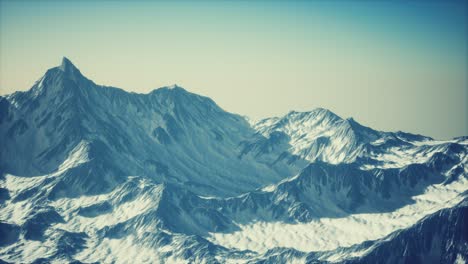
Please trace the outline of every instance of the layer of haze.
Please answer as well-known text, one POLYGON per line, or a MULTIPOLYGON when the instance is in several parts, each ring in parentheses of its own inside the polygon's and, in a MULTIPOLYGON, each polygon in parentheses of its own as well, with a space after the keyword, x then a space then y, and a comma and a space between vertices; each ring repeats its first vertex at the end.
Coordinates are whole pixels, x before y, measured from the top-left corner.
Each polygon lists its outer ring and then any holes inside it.
POLYGON ((391 1, 384 3, 379 1, 331 2, 230 1, 186 2, 62 1, 0 1, 0 95, 28 89, 46 70, 59 64, 63 56, 68 57, 89 78, 99 84, 114 86, 136 92, 145 93, 162 86, 177 84, 192 92, 209 96, 226 110, 248 116, 256 119, 284 114, 291 110, 306 111, 318 107, 328 108, 343 117, 353 117, 360 122, 375 129, 391 131, 400 130, 441 138, 468 135, 467 24, 467 7, 464 1, 453 2, 441 1, 391 1))

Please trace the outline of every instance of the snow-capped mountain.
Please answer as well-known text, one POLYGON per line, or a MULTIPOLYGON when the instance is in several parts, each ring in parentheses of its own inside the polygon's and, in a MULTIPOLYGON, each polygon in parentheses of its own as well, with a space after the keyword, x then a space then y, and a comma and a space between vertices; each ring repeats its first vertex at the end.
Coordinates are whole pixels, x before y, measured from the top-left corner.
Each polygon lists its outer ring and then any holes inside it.
POLYGON ((381 257, 388 260, 407 261, 403 256, 417 256, 423 263, 429 251, 427 243, 453 243, 454 247, 443 247, 432 260, 439 262, 467 259, 466 236, 456 237, 455 233, 463 229, 466 209, 468 137, 463 137, 447 141, 437 141, 427 137, 401 132, 381 132, 364 126, 352 119, 344 119, 324 108, 301 113, 291 112, 282 117, 264 119, 252 125, 241 116, 224 111, 209 98, 193 94, 178 86, 163 87, 146 94, 129 93, 119 88, 100 86, 83 76, 69 60, 64 58, 60 66, 51 69, 27 91, 0 97, 0 260, 8 262, 33 262, 172 263, 230 263, 327 262, 374 263, 381 257), (429 239, 431 228, 426 225, 441 225, 429 239), (450 230, 449 236, 441 236, 450 230))
MULTIPOLYGON (((293 111, 280 118, 268 118, 260 121, 254 125, 254 128, 266 137, 283 135, 289 145, 288 152, 302 159, 312 162, 316 160, 334 164, 343 163, 350 163, 355 161, 360 158, 364 158, 379 159, 379 154, 398 155, 398 150, 405 150, 411 155, 417 150, 413 146, 432 144, 433 140, 428 137, 401 132, 394 133, 377 131, 362 125, 357 122, 352 118, 344 119, 326 109, 318 108, 309 112, 297 112, 293 111)), ((391 166, 392 160, 385 159, 387 166, 391 166)), ((403 162, 408 161, 406 158, 402 158, 403 162)), ((271 147, 275 145, 273 141, 271 147)))
POLYGON ((145 175, 159 182, 170 182, 181 185, 203 195, 234 195, 279 180, 286 175, 290 176, 298 172, 298 167, 278 163, 273 166, 249 157, 239 158, 238 143, 251 137, 255 132, 242 117, 222 111, 211 99, 190 93, 177 86, 157 89, 148 94, 128 93, 120 89, 100 86, 85 78, 73 64, 65 58, 61 66, 50 69, 28 92, 20 92, 1 98, 2 124, 0 131, 2 148, 0 168, 5 172, 28 176, 48 174, 55 171, 68 159, 77 160, 78 156, 81 164, 67 174, 62 181, 66 186, 73 186, 74 190, 67 190, 67 195, 94 194, 114 188, 117 183, 123 182, 128 175, 145 175), (103 181, 97 187, 91 178, 99 178, 103 181), (79 184, 83 192, 74 194, 77 190, 75 184, 79 184), (80 183, 75 182, 79 173, 80 183), (96 177, 98 173, 107 177, 96 177))
POLYGON ((288 151, 309 161, 320 160, 332 163, 339 163, 352 161, 363 152, 367 144, 381 137, 378 132, 360 125, 351 119, 347 120, 343 119, 326 109, 319 108, 309 112, 291 112, 281 118, 270 118, 262 120, 255 125, 256 130, 266 137, 275 133, 283 133, 288 137, 291 147, 288 151))

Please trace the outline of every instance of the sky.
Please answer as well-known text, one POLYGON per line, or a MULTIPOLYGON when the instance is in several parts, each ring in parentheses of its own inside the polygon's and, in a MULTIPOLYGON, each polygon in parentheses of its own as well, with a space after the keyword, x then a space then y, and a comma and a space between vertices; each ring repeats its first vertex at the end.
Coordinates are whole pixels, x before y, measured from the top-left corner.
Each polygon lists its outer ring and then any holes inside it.
POLYGON ((176 84, 191 92, 207 96, 216 101, 223 109, 255 119, 283 115, 292 110, 307 111, 319 107, 324 107, 345 118, 350 117, 367 126, 384 131, 404 131, 426 135, 441 139, 468 135, 468 22, 466 1, 155 1, 0 1, 0 95, 29 89, 48 69, 59 65, 63 56, 69 58, 85 76, 99 84, 119 87, 129 91, 145 93, 159 87, 176 84))

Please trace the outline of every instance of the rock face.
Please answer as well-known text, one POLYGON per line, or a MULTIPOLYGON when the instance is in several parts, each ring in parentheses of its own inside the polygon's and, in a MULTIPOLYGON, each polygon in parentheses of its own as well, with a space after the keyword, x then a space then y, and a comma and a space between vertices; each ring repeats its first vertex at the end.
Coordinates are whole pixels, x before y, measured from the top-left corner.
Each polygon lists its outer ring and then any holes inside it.
POLYGON ((0 260, 11 262, 161 262, 233 262, 312 262, 333 261, 355 263, 449 263, 467 260, 466 199, 457 205, 468 188, 467 169, 467 136, 443 142, 403 132, 381 132, 361 125, 352 119, 344 119, 325 109, 316 109, 309 112, 291 112, 282 117, 265 119, 251 126, 242 116, 225 112, 209 98, 193 94, 178 86, 163 87, 146 94, 129 93, 117 88, 100 86, 83 76, 69 60, 64 58, 60 66, 50 69, 30 90, 0 97, 0 234, 0 260), (296 248, 288 239, 268 244, 270 226, 301 229, 300 238, 311 242, 319 228, 327 227, 331 234, 352 234, 353 227, 341 227, 351 223, 374 230, 376 221, 384 231, 368 231, 369 235, 338 242, 336 247, 329 246, 334 237, 322 231, 324 240, 313 246, 296 248), (248 242, 268 250, 251 250, 248 243, 217 239, 237 234, 250 237, 248 242), (248 230, 257 230, 259 225, 261 235, 250 235, 248 230))

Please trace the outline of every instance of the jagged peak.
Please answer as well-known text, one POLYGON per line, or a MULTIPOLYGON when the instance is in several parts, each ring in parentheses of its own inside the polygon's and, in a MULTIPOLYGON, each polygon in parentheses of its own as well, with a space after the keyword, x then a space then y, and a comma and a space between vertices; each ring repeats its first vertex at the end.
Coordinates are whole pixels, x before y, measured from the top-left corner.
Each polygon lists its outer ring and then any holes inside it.
POLYGON ((316 118, 324 118, 339 119, 343 119, 328 109, 319 107, 314 109, 310 111, 301 111, 303 112, 293 110, 287 113, 283 118, 283 119, 296 118, 302 119, 303 118, 308 118, 312 117, 316 118))
POLYGON ((64 72, 74 72, 79 71, 76 67, 67 57, 63 57, 62 60, 61 64, 58 68, 64 72))
POLYGON ((73 80, 85 79, 87 78, 83 76, 80 71, 67 57, 63 57, 60 66, 56 67, 57 68, 62 72, 64 73, 64 75, 73 80))
POLYGON ((42 94, 46 91, 50 94, 54 94, 55 92, 66 91, 70 91, 72 90, 77 91, 81 89, 80 87, 89 87, 89 83, 95 85, 91 80, 82 75, 78 68, 66 57, 63 57, 60 65, 54 67, 47 70, 43 76, 38 80, 33 85, 30 90, 26 91, 28 94, 35 98, 42 94), (60 80, 71 80, 75 82, 76 86, 72 86, 63 84, 60 80))

